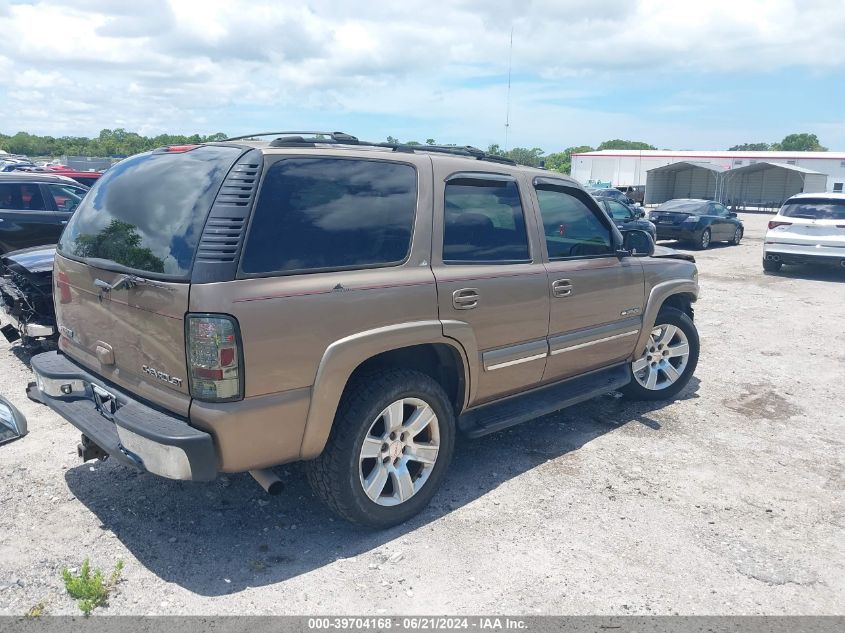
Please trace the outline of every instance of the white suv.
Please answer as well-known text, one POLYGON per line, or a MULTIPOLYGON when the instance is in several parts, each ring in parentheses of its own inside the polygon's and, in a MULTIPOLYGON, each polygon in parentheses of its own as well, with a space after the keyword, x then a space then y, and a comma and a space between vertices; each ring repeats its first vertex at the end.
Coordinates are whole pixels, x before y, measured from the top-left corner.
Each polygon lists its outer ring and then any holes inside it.
POLYGON ((778 272, 784 264, 826 263, 845 267, 845 193, 807 193, 793 196, 786 201, 776 216, 769 222, 764 244, 763 270, 770 272, 778 272))

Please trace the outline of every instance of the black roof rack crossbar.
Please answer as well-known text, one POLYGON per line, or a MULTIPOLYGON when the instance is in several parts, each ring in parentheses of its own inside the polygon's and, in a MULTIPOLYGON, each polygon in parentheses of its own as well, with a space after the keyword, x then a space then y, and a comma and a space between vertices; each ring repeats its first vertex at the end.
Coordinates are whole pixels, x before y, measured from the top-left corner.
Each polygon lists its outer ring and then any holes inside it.
POLYGON ((358 141, 359 145, 389 148, 395 151, 406 152, 415 152, 417 151, 443 153, 458 156, 475 158, 478 160, 483 160, 516 166, 516 162, 508 158, 488 153, 478 148, 471 146, 433 145, 412 144, 377 142, 372 142, 358 141))

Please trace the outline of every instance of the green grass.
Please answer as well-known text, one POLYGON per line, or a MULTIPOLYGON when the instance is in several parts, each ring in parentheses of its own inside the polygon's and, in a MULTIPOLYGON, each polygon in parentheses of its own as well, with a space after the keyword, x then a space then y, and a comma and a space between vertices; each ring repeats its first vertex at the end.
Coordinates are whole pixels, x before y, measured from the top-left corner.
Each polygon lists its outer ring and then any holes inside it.
POLYGON ((25 618, 29 619, 33 619, 41 617, 44 613, 46 609, 46 605, 44 601, 42 601, 34 605, 33 605, 25 615, 25 618))
POLYGON ((123 561, 117 562, 108 580, 104 578, 102 570, 98 568, 91 570, 89 560, 85 559, 77 576, 73 574, 65 567, 62 571, 62 576, 66 589, 70 596, 77 600, 77 604, 86 617, 96 608, 107 604, 108 595, 119 581, 123 567, 123 561))

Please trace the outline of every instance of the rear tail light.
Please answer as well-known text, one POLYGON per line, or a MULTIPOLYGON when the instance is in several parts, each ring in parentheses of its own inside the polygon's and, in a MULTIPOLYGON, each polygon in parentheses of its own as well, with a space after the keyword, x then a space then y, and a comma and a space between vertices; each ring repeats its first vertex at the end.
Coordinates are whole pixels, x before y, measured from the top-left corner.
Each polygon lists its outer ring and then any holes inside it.
POLYGON ((71 292, 68 275, 64 272, 59 272, 56 279, 56 286, 59 293, 59 300, 61 304, 69 304, 72 300, 71 292))
POLYGON ((186 340, 189 380, 191 396, 199 400, 215 402, 243 399, 243 374, 240 333, 235 318, 221 315, 188 315, 186 323, 186 340))
POLYGON ((768 229, 773 229, 779 226, 788 226, 792 225, 792 222, 774 221, 769 221, 768 225, 768 229))

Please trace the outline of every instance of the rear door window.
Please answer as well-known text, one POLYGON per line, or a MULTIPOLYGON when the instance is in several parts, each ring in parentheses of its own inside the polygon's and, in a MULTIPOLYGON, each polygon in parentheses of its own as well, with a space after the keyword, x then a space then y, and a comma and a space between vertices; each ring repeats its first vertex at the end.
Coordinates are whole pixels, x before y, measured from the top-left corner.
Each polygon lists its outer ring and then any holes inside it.
POLYGON ((241 272, 247 275, 305 272, 396 265, 404 261, 409 254, 417 201, 417 178, 415 168, 407 164, 373 160, 328 158, 291 158, 279 160, 267 169, 251 223, 241 264, 241 272))
POLYGON ((472 263, 518 263, 531 261, 524 214, 517 184, 511 180, 479 179, 469 177, 450 180, 445 187, 443 260, 446 264, 472 263))

